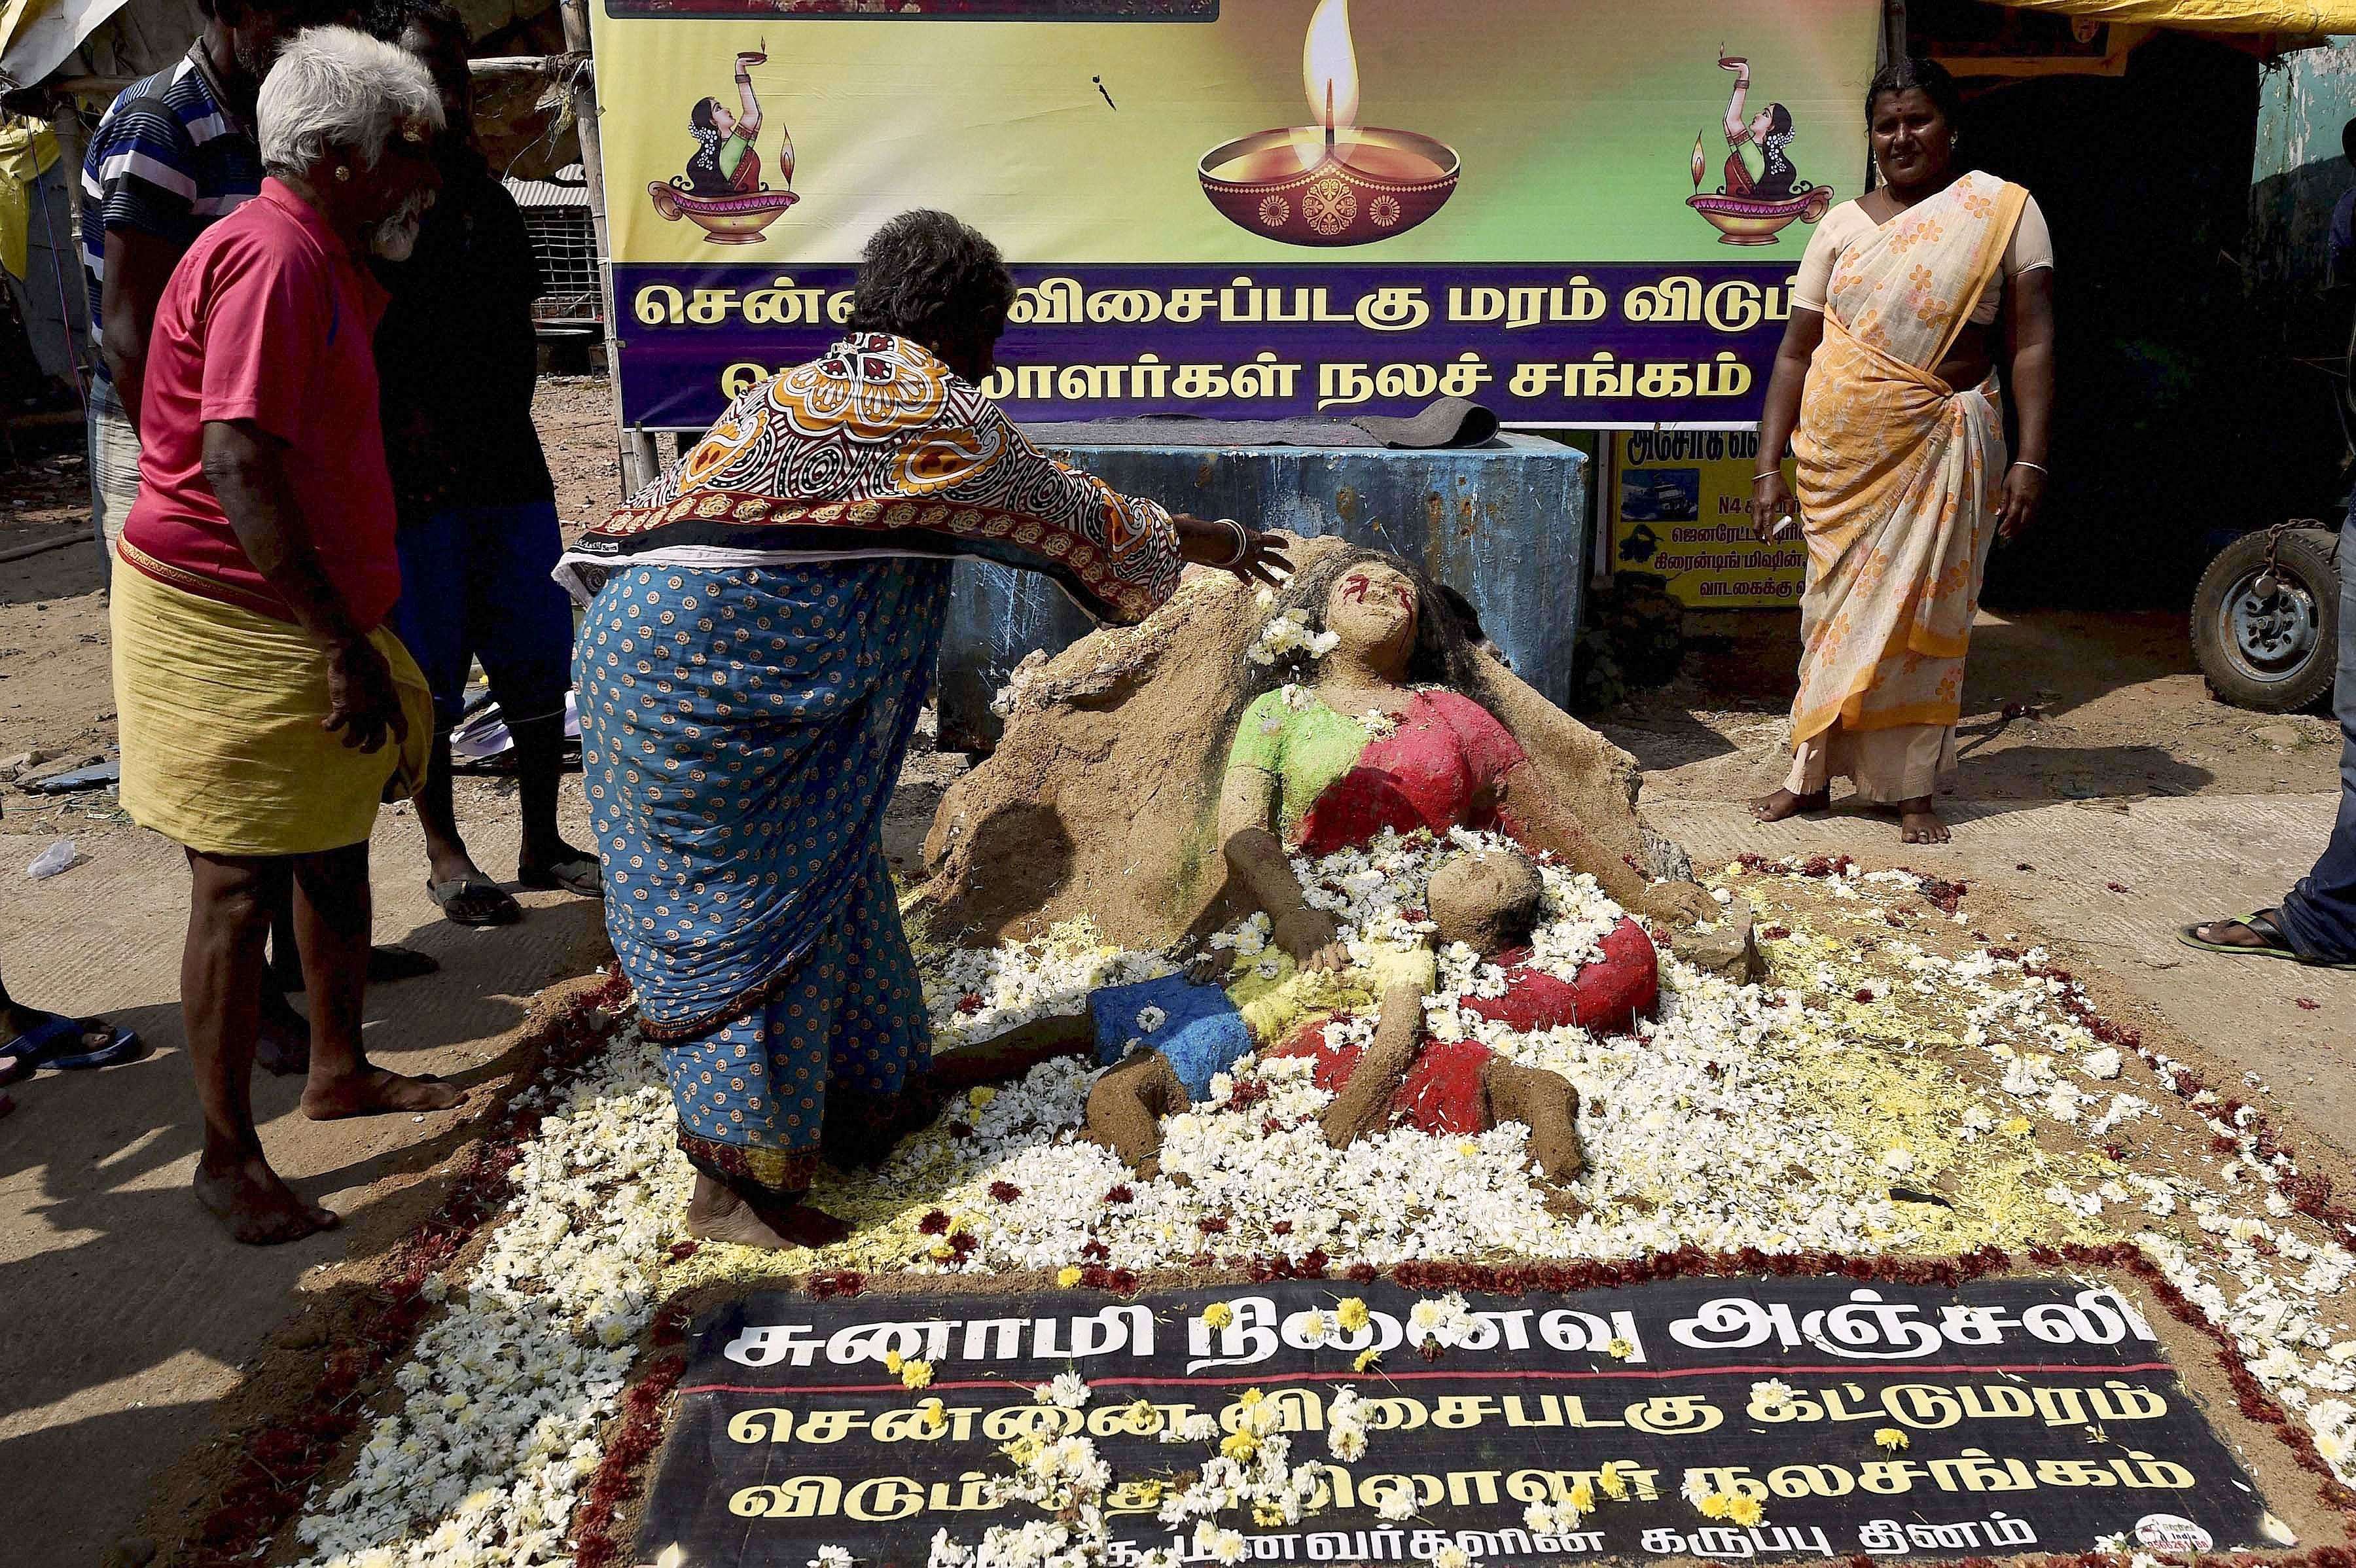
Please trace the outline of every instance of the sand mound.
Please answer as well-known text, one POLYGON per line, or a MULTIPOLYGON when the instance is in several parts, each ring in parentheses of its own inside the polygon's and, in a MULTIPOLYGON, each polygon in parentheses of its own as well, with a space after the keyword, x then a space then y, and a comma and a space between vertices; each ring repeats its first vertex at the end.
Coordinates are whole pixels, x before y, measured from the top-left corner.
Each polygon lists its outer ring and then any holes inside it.
MULTIPOLYGON (((1004 736, 997 753, 948 790, 924 846, 928 876, 913 908, 936 939, 983 942, 1033 935, 1056 920, 1088 914, 1108 940, 1141 950, 1214 929, 1226 919, 1226 867, 1215 839, 1217 788, 1248 674, 1243 652, 1269 617, 1249 591, 1225 574, 1191 569, 1173 600, 1139 627, 1094 632, 1053 659, 1035 652, 1016 670, 1004 736)), ((1651 870, 1657 863, 1633 811, 1639 777, 1633 758, 1543 699, 1484 650, 1494 707, 1547 779, 1604 846, 1651 870)), ((1306 566, 1339 541, 1301 540, 1290 549, 1296 566, 1306 566)))

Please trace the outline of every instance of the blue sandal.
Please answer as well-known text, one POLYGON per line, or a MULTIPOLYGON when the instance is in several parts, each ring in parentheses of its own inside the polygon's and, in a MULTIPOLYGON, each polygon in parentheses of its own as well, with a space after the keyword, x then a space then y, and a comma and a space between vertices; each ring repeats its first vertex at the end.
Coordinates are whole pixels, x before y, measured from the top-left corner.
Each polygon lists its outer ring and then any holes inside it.
POLYGON ((108 1027, 102 1019, 90 1024, 57 1013, 32 1013, 37 1021, 33 1026, 0 1047, 0 1058, 9 1058, 27 1069, 45 1065, 70 1070, 103 1068, 136 1058, 145 1051, 138 1034, 127 1027, 113 1026, 107 1043, 95 1050, 79 1050, 82 1036, 92 1029, 108 1027))

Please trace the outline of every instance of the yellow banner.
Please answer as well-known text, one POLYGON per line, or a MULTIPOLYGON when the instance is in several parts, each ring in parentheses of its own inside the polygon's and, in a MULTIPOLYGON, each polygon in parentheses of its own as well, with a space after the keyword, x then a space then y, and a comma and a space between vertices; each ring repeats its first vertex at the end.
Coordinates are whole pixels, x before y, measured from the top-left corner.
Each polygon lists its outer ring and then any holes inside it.
POLYGON ((1653 574, 1665 579, 1669 595, 1688 607, 1702 609, 1790 607, 1797 605, 1804 585, 1805 548, 1796 532, 1771 543, 1753 534, 1751 492, 1759 444, 1754 431, 1627 432, 1613 438, 1612 567, 1615 572, 1653 574))

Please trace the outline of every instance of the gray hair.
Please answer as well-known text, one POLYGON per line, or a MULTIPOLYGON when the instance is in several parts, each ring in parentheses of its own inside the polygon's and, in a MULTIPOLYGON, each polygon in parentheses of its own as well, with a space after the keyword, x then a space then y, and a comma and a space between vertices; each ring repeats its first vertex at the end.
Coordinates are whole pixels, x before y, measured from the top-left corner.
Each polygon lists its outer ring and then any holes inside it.
POLYGON ((374 168, 397 124, 421 121, 440 129, 444 118, 440 96, 424 65, 407 51, 353 28, 331 26, 305 29, 285 45, 260 89, 257 109, 260 148, 265 171, 275 177, 308 177, 334 148, 348 148, 364 167, 374 168))

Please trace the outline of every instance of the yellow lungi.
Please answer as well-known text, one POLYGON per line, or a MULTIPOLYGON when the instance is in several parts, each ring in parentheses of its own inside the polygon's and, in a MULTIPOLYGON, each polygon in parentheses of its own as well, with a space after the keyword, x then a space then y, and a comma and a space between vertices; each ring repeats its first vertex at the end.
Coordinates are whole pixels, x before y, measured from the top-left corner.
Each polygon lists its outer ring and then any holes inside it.
POLYGON ((121 738, 121 800, 133 820, 191 849, 210 854, 270 856, 324 852, 366 841, 382 800, 412 795, 425 776, 434 730, 431 695, 422 671, 395 635, 380 627, 369 639, 388 660, 408 725, 408 740, 365 753, 319 726, 330 711, 327 662, 319 644, 297 626, 161 584, 118 553, 112 585, 112 666, 121 738))

